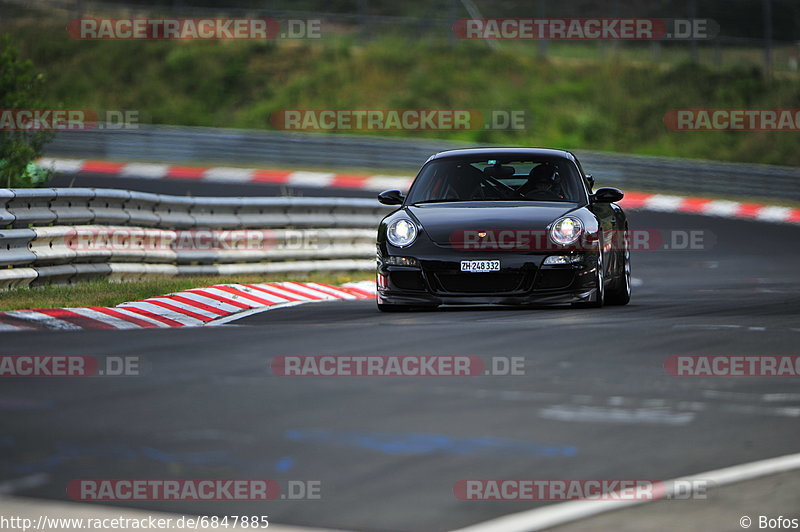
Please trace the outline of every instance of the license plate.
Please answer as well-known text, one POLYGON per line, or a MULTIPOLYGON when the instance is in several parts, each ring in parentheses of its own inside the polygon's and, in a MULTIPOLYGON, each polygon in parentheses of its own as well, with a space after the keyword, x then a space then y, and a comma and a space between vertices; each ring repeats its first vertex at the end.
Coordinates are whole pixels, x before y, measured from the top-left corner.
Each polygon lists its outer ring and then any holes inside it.
POLYGON ((467 261, 461 261, 461 272, 468 272, 477 273, 499 271, 500 269, 500 260, 469 260, 467 261))

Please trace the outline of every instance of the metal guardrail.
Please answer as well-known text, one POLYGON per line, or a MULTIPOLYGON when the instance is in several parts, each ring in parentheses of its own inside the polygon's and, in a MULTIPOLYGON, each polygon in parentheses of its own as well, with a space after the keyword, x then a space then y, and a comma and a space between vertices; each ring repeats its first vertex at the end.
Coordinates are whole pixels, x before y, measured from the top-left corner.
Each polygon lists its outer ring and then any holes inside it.
MULTIPOLYGON (((128 162, 139 161, 156 161, 176 163, 223 163, 231 165, 314 167, 326 168, 405 169, 411 174, 432 154, 443 150, 472 146, 468 144, 431 139, 415 139, 353 135, 159 126, 141 126, 137 129, 60 132, 46 149, 45 156, 108 159, 128 162)), ((700 195, 776 198, 800 201, 800 168, 765 165, 723 163, 709 161, 628 155, 580 150, 575 152, 587 172, 592 173, 599 184, 654 191, 677 192, 700 195)))
POLYGON ((0 189, 0 227, 0 265, 0 289, 15 286, 74 282, 100 278, 127 280, 158 276, 235 274, 321 270, 368 269, 374 267, 375 232, 379 219, 391 209, 373 200, 353 198, 303 198, 281 197, 239 198, 182 197, 109 189, 0 189))

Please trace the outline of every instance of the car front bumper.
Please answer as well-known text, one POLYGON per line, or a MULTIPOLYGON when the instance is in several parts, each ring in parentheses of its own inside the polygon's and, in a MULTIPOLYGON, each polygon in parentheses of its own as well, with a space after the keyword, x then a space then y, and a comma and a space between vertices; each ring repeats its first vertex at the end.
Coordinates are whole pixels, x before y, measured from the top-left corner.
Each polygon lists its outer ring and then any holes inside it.
POLYGON ((560 253, 473 252, 444 248, 437 246, 426 246, 427 250, 398 250, 384 245, 378 247, 377 292, 378 303, 388 305, 430 306, 447 305, 535 305, 576 303, 592 300, 596 290, 596 276, 597 252, 569 252, 570 264, 544 265, 545 258, 560 253), (461 260, 500 260, 500 271, 483 273, 461 272, 461 260), (387 264, 388 256, 413 257, 418 263, 414 266, 402 266, 387 264))

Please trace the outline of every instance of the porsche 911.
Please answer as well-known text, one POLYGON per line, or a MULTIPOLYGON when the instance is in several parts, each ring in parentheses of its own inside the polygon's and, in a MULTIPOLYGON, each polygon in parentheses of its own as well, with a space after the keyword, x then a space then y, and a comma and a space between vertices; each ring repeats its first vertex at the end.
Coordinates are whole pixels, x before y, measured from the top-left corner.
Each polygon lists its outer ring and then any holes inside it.
POLYGON ((380 222, 377 239, 377 307, 383 311, 430 309, 443 305, 535 305, 558 304, 586 307, 627 304, 631 296, 630 252, 627 217, 618 203, 624 196, 619 189, 607 187, 593 191, 594 179, 584 172, 577 158, 568 151, 526 148, 479 148, 444 151, 428 158, 406 194, 391 189, 378 195, 379 202, 399 207, 380 222))

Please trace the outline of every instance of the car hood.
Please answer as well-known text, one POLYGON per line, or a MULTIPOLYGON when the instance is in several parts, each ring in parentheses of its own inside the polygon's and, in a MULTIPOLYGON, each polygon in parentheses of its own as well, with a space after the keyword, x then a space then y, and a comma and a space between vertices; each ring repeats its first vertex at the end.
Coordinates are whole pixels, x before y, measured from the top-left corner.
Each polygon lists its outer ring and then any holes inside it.
POLYGON ((578 203, 566 202, 512 202, 508 201, 498 202, 471 202, 424 204, 407 207, 408 212, 414 216, 420 223, 424 232, 438 245, 451 245, 463 242, 463 231, 502 231, 509 230, 544 231, 551 222, 578 207, 578 203))

